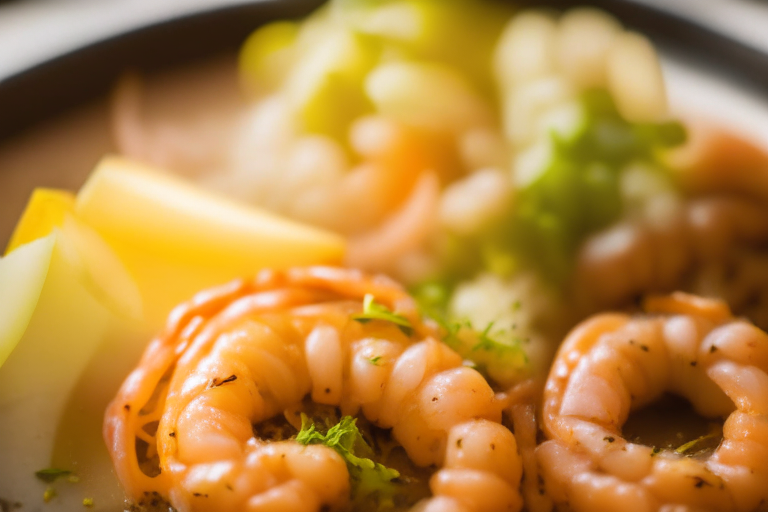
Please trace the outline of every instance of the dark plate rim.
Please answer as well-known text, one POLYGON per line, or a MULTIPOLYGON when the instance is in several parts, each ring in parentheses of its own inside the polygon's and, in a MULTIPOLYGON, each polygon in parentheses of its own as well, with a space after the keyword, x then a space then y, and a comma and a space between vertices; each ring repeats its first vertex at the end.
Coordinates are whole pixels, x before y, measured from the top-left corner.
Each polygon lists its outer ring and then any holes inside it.
MULTIPOLYGON (((320 4, 320 0, 261 0, 208 8, 170 17, 101 39, 36 64, 0 80, 0 143, 22 133, 38 124, 107 94, 120 75, 127 69, 150 72, 195 62, 214 55, 235 51, 249 33, 261 24, 278 18, 295 18, 306 14, 320 4), (183 45, 166 44, 174 39, 184 41, 183 45)), ((741 86, 768 93, 768 54, 699 23, 658 7, 629 0, 592 0, 581 2, 562 0, 524 0, 516 5, 564 8, 585 4, 596 6, 612 13, 628 26, 648 35, 663 47, 711 69, 713 73, 726 77, 741 86)))

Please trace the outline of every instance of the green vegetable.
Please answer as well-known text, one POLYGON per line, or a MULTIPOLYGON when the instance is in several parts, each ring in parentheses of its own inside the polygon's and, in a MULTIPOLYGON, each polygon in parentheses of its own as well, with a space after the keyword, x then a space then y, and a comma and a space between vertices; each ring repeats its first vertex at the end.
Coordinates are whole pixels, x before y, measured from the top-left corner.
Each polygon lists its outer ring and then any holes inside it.
POLYGON ((354 315, 353 314, 352 319, 361 323, 365 323, 374 320, 379 320, 393 323, 399 327, 403 333, 409 336, 413 333, 413 328, 409 320, 403 316, 393 312, 384 306, 375 302, 374 296, 370 294, 366 294, 363 303, 363 313, 354 315))
POLYGON ((482 268, 502 276, 508 276, 523 268, 535 269, 549 284, 558 286, 565 282, 571 274, 577 250, 585 238, 617 221, 627 211, 620 184, 623 173, 630 164, 642 163, 673 191, 672 179, 658 157, 659 151, 685 142, 686 133, 682 125, 676 122, 652 123, 629 123, 621 117, 610 95, 604 89, 584 92, 579 100, 583 118, 577 128, 570 133, 551 132, 542 146, 545 155, 543 167, 532 171, 529 181, 521 184, 513 204, 488 228, 472 237, 450 241, 443 252, 445 273, 453 279, 468 278, 482 268))
POLYGON ((710 432, 686 443, 675 449, 676 453, 684 455, 693 455, 697 452, 711 448, 712 441, 718 440, 722 438, 722 428, 716 425, 710 425, 710 432))
POLYGON ((43 495, 43 499, 45 503, 49 503, 52 500, 57 496, 57 493, 55 489, 51 487, 47 487, 44 492, 43 495))
POLYGON ((54 468, 47 468, 35 472, 35 476, 39 479, 47 483, 51 483, 55 481, 60 478, 65 477, 72 475, 72 471, 54 468))
POLYGON ((407 0, 391 1, 369 0, 332 0, 331 8, 337 19, 343 20, 348 28, 375 39, 381 44, 385 55, 400 61, 441 63, 452 67, 473 82, 473 86, 490 98, 496 90, 492 74, 491 58, 495 44, 512 11, 509 7, 497 2, 470 0, 407 0))
POLYGON ((330 136, 341 142, 346 141, 350 125, 353 120, 372 112, 373 108, 364 93, 363 84, 366 76, 378 61, 380 49, 376 43, 363 36, 337 28, 324 32, 296 62, 287 75, 284 85, 284 89, 290 104, 306 132, 330 136))
MULTIPOLYGON (((514 381, 527 368, 528 360, 520 339, 510 330, 501 329, 492 322, 479 331, 469 320, 453 318, 448 312, 448 303, 453 290, 448 282, 433 281, 419 284, 410 291, 419 305, 421 313, 435 321, 443 329, 442 338, 443 342, 457 352, 469 366, 473 367, 498 384, 505 385, 514 381)), ((518 310, 521 304, 517 302, 514 306, 518 310)))
POLYGON ((538 177, 519 192, 516 207, 495 234, 507 242, 509 250, 530 267, 537 268, 550 282, 561 283, 569 276, 576 251, 585 237, 615 222, 622 215, 623 207, 620 185, 621 172, 631 162, 642 161, 658 166, 658 173, 664 173, 655 155, 659 149, 677 145, 685 141, 685 133, 680 123, 644 124, 632 124, 622 119, 607 91, 594 90, 584 94, 581 101, 585 116, 582 126, 570 138, 551 133, 552 154, 549 164, 538 177))
POLYGON ((345 461, 349 471, 352 487, 352 498, 354 503, 361 503, 374 497, 379 504, 379 510, 385 510, 394 506, 394 496, 397 491, 395 480, 400 477, 399 472, 375 462, 371 458, 373 451, 363 438, 356 424, 356 419, 350 416, 343 417, 338 424, 330 427, 325 435, 317 431, 316 426, 306 415, 302 414, 302 427, 296 438, 297 442, 304 445, 321 444, 334 449, 345 461))
POLYGON ((242 80, 248 89, 253 91, 274 90, 278 88, 286 78, 294 57, 294 46, 299 34, 299 25, 294 22, 279 21, 265 25, 251 35, 242 46, 239 57, 239 68, 242 80))
MULTIPOLYGON (((469 86, 488 102, 496 101, 491 61, 493 47, 512 10, 498 3, 473 0, 403 0, 397 1, 333 0, 302 22, 277 22, 264 25, 253 33, 245 42, 240 52, 239 69, 243 84, 253 94, 279 90, 284 93, 297 121, 305 132, 330 136, 343 144, 347 144, 349 128, 356 118, 373 113, 375 109, 364 93, 363 85, 371 71, 384 62, 439 65, 447 68, 469 81, 469 86)), ((418 96, 410 100, 418 105, 418 96)))

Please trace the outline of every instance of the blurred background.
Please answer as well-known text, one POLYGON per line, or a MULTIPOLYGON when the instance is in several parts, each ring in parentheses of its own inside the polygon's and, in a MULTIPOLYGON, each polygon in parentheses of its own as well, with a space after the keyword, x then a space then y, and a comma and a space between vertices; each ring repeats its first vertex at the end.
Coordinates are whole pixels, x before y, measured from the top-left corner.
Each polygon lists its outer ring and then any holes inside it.
MULTIPOLYGON (((301 16, 320 2, 309 0, 0 0, 0 185, 0 245, 4 244, 34 184, 76 189, 101 155, 115 150, 110 99, 118 80, 133 69, 146 76, 147 101, 172 111, 178 85, 184 82, 189 97, 179 103, 197 107, 176 116, 188 126, 196 126, 196 120, 204 119, 209 131, 216 131, 215 116, 241 108, 235 69, 236 51, 244 39, 263 19, 301 16)), ((556 0, 545 3, 561 6, 592 4, 614 12, 627 24, 648 34, 660 50, 670 98, 676 109, 708 116, 747 132, 768 144, 768 85, 768 2, 741 0, 604 0, 586 1, 556 0)))
MULTIPOLYGON (((0 0, 0 45, 4 50, 0 55, 0 79, 37 63, 103 38, 138 27, 191 13, 234 5, 254 3, 243 0, 0 0)), ((768 52, 768 2, 756 0, 623 0, 628 3, 643 4, 685 17, 751 46, 768 52)))

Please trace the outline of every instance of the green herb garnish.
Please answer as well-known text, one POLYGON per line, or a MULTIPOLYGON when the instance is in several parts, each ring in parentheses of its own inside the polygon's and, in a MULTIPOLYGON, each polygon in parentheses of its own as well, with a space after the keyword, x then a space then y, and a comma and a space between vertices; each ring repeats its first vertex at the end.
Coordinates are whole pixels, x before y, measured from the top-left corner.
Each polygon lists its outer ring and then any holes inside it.
POLYGON ((682 144, 686 138, 685 128, 678 122, 636 123, 623 119, 608 91, 595 89, 583 92, 578 103, 580 119, 568 132, 553 131, 539 138, 535 148, 541 152, 538 166, 524 171, 530 176, 518 183, 515 199, 508 204, 506 211, 482 229, 468 236, 447 233, 442 243, 442 272, 454 279, 466 279, 484 270, 503 277, 512 276, 521 269, 535 270, 545 282, 558 288, 568 281, 580 246, 587 237, 611 225, 627 213, 632 206, 622 187, 622 181, 630 167, 642 167, 644 173, 653 177, 673 195, 678 193, 673 176, 660 156, 662 151, 682 144))
MULTIPOLYGON (((435 281, 420 284, 411 290, 423 316, 430 318, 442 328, 441 340, 462 357, 465 365, 476 369, 492 380, 503 386, 510 384, 526 371, 528 360, 521 339, 513 333, 515 326, 507 330, 497 328, 496 322, 491 322, 480 331, 469 320, 453 318, 448 311, 448 305, 452 289, 448 283, 435 281)), ((521 303, 517 301, 511 306, 515 311, 521 307, 521 303)))
POLYGON ((490 336, 490 333, 494 325, 494 322, 490 322, 482 332, 480 332, 478 337, 479 339, 477 343, 472 347, 472 351, 483 350, 487 351, 491 351, 497 349, 501 344, 497 340, 490 336))
POLYGON ((47 483, 51 483, 55 481, 60 478, 65 477, 72 475, 72 471, 54 468, 47 468, 35 472, 35 476, 39 479, 47 483))
POLYGON ((43 499, 45 503, 48 503, 57 496, 57 493, 55 489, 51 487, 47 487, 44 492, 43 495, 43 499))
POLYGON ((382 356, 376 356, 369 359, 370 364, 374 365, 375 366, 379 366, 382 356))
POLYGON ((366 294, 363 303, 363 312, 352 316, 352 319, 361 323, 365 323, 374 320, 379 320, 389 322, 395 324, 405 335, 410 336, 413 332, 413 327, 409 320, 402 315, 393 312, 386 307, 376 302, 372 294, 366 294))
POLYGON ((373 451, 363 438, 356 424, 356 419, 350 416, 344 416, 339 423, 331 427, 325 435, 317 431, 314 423, 306 415, 302 414, 302 427, 296 438, 297 442, 304 445, 321 444, 334 449, 345 461, 349 471, 352 487, 352 501, 359 503, 376 494, 380 510, 385 510, 394 506, 394 495, 396 491, 395 480, 400 476, 399 472, 375 462, 371 458, 373 451), (368 456, 362 457, 357 454, 368 456))
POLYGON ((722 435, 722 429, 716 426, 711 426, 709 433, 687 442, 675 449, 676 453, 684 455, 692 455, 702 450, 705 450, 710 447, 710 441, 720 438, 722 435))

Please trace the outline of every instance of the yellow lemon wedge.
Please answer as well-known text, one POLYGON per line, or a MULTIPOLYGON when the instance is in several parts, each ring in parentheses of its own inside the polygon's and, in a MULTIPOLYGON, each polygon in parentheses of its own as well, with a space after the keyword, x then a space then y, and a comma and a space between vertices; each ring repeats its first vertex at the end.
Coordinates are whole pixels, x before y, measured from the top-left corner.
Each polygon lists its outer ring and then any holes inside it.
MULTIPOLYGON (((41 484, 30 477, 36 470, 50 466, 57 426, 69 396, 83 371, 102 345, 116 334, 130 331, 137 323, 124 320, 127 315, 118 315, 107 305, 83 276, 85 261, 76 242, 70 239, 64 229, 54 228, 50 234, 18 247, 0 259, 0 450, 5 460, 14 461, 13 465, 0 470, 0 496, 17 501, 39 494, 33 489, 41 484)), ((122 270, 124 282, 131 282, 126 273, 122 270)), ((133 343, 136 351, 140 350, 141 344, 133 343)), ((121 272, 119 266, 112 271, 121 272)))
POLYGON ((141 320, 142 314, 141 300, 137 287, 117 256, 95 231, 77 219, 74 214, 75 195, 68 191, 44 188, 37 188, 33 192, 27 205, 15 229, 6 251, 7 256, 25 245, 49 235, 57 228, 61 231, 58 241, 58 250, 64 254, 71 268, 79 273, 82 284, 88 287, 94 295, 118 315, 137 321, 141 320))
POLYGON ((5 252, 7 254, 20 246, 50 234, 52 229, 63 224, 65 215, 74 211, 75 197, 71 192, 62 190, 43 188, 37 188, 33 192, 27 205, 13 233, 5 252))
POLYGON ((149 325, 157 326, 176 304, 190 298, 198 291, 240 277, 254 276, 260 269, 317 264, 340 264, 345 250, 345 240, 338 235, 285 219, 262 210, 210 193, 160 171, 117 157, 106 157, 98 166, 77 196, 75 210, 76 218, 95 230, 114 250, 138 284, 149 325))
POLYGON ((193 296, 197 291, 243 276, 252 276, 262 268, 341 263, 346 245, 341 237, 211 194, 165 174, 113 156, 102 161, 77 197, 65 191, 36 189, 16 229, 6 255, 0 258, 0 453, 15 463, 0 471, 0 496, 17 501, 33 495, 41 484, 29 476, 50 464, 77 465, 71 437, 64 448, 56 446, 56 433, 82 423, 83 411, 93 407, 99 419, 105 404, 139 354, 148 330, 157 330, 173 306, 193 296))

